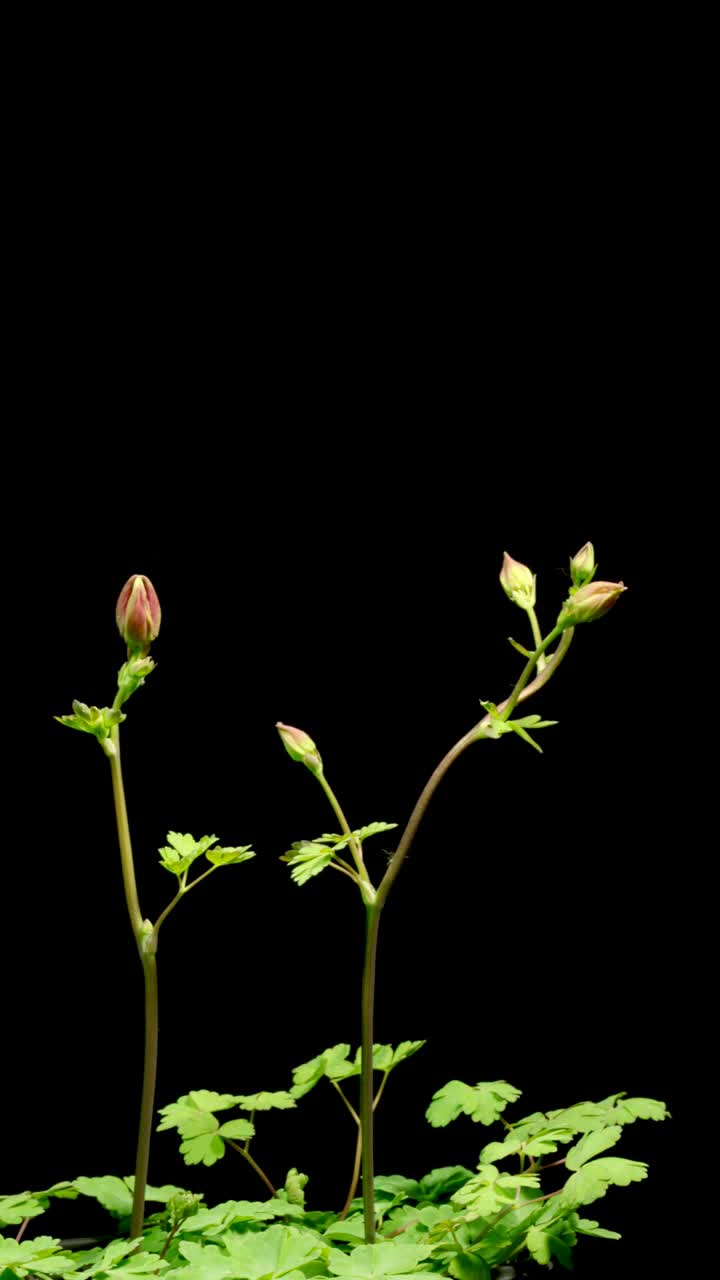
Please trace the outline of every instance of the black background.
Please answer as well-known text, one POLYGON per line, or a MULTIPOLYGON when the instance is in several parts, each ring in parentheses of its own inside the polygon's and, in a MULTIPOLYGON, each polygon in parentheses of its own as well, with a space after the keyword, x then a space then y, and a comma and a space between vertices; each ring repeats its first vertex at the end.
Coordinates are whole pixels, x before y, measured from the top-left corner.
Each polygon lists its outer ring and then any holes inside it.
MULTIPOLYGON (((629 586, 611 615, 579 631, 564 666, 532 706, 560 724, 542 733, 542 757, 515 739, 476 745, 445 778, 385 910, 380 939, 376 1040, 428 1039, 426 1047, 392 1077, 378 1115, 377 1170, 419 1176, 439 1164, 474 1163, 487 1135, 467 1121, 432 1131, 423 1118, 433 1092, 448 1080, 507 1079, 524 1091, 517 1115, 622 1091, 666 1099, 673 1122, 630 1126, 619 1154, 651 1161, 648 1182, 611 1193, 587 1214, 624 1233, 622 1243, 581 1241, 579 1275, 649 1273, 688 1252, 670 1211, 699 1099, 687 1083, 702 1053, 707 978, 705 856, 709 785, 702 761, 703 710, 714 661, 705 634, 713 544, 696 529, 706 498, 701 197, 692 192, 696 154, 674 121, 672 96, 643 98, 613 116, 605 89, 577 120, 551 85, 505 141, 494 117, 481 133, 418 123, 415 102, 405 103, 408 125, 376 150, 363 111, 331 131, 326 103, 305 133, 288 116, 269 145, 250 127, 229 157, 214 134, 176 123, 124 150, 125 110, 94 126, 86 103, 40 114, 16 194, 18 290, 10 352, 18 374, 13 446, 6 466, 5 681, 9 705, 4 891, 3 1186, 9 1191, 133 1167, 142 1044, 142 983, 123 900, 107 762, 92 740, 57 725, 73 698, 109 704, 124 649, 114 628, 114 600, 130 573, 149 574, 163 603, 156 672, 129 705, 122 749, 143 912, 157 916, 173 889, 155 854, 170 828, 255 845, 256 860, 219 873, 181 904, 161 933, 159 1106, 196 1087, 232 1092, 287 1088, 292 1066, 340 1040, 358 1044, 363 910, 351 886, 330 872, 298 889, 279 858, 292 842, 335 826, 317 784, 285 755, 273 727, 278 718, 311 732, 351 822, 405 821, 432 767, 479 715, 479 698, 502 699, 520 668, 506 636, 529 639, 497 581, 504 548, 538 572, 540 620, 550 626, 568 587, 568 556, 593 539, 603 577, 629 586)), ((292 1164, 310 1173, 310 1205, 343 1203, 355 1134, 333 1091, 318 1089, 293 1113, 260 1117, 255 1153, 277 1182, 292 1164)), ((209 1201, 262 1193, 234 1153, 209 1170, 185 1168, 171 1133, 155 1137, 150 1178, 203 1189, 209 1201)), ((383 838, 367 845, 371 868, 383 866, 383 838)), ((85 1230, 71 1205, 60 1229, 85 1230)))

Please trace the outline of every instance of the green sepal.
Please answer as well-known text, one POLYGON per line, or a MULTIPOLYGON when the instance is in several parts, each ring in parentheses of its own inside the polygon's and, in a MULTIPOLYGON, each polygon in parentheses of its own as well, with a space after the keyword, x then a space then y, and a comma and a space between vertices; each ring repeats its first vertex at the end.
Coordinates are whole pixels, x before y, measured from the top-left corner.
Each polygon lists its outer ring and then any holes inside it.
POLYGON ((507 637, 508 641, 512 647, 524 657, 527 659, 533 658, 533 653, 511 637, 507 637))

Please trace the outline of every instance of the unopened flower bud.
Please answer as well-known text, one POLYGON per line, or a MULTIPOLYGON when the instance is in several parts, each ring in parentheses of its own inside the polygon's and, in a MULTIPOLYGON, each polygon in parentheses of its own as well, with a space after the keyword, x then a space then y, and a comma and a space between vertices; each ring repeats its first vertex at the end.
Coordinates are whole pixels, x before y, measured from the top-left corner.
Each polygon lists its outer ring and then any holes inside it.
POLYGON ((278 722, 276 726, 284 746, 292 759, 304 763, 314 774, 322 771, 322 762, 319 751, 311 738, 303 731, 294 727, 278 722))
POLYGON ((582 623, 594 620, 608 611, 626 589, 623 583, 596 581, 579 588, 565 603, 558 619, 558 624, 566 628, 582 623))
POLYGON ((144 657, 149 651, 150 645, 159 633, 161 618, 161 609, 157 594, 150 580, 142 575, 133 575, 124 586, 118 599, 116 610, 116 619, 119 630, 128 647, 128 657, 139 650, 144 657))
POLYGON ((501 585, 508 596, 513 602, 526 611, 534 607, 536 598, 535 587, 535 577, 527 566, 513 559, 509 554, 505 552, 500 577, 501 585))
POLYGON ((593 578, 596 568, 593 544, 588 542, 570 559, 570 570, 573 586, 580 589, 593 578))

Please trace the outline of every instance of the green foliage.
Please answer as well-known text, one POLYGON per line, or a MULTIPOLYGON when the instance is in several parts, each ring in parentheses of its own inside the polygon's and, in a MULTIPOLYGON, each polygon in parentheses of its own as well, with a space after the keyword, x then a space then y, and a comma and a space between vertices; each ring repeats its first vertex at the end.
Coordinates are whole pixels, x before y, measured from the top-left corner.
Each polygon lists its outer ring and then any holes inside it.
POLYGON ((296 1106, 295 1098, 287 1091, 266 1092, 262 1091, 252 1095, 241 1095, 235 1098, 235 1102, 241 1109, 252 1111, 258 1110, 263 1111, 273 1109, 290 1109, 296 1106))
POLYGON ((118 709, 114 708, 90 706, 75 699, 72 703, 73 714, 53 717, 60 723, 66 726, 95 736, 102 745, 109 737, 113 728, 125 720, 126 716, 118 709))
MULTIPOLYGON (((362 1051, 358 1048, 353 1059, 349 1058, 351 1050, 349 1044, 338 1044, 305 1063, 293 1069, 293 1085, 291 1091, 292 1098, 299 1098, 308 1092, 324 1077, 336 1082, 360 1075, 362 1060, 362 1051)), ((389 1074, 399 1064, 415 1054, 425 1044, 425 1040, 401 1042, 396 1048, 390 1045, 373 1045, 373 1069, 389 1074)))
POLYGON ((42 1276, 63 1276, 75 1273, 75 1264, 67 1251, 61 1251, 59 1240, 46 1236, 39 1236, 32 1239, 19 1242, 11 1238, 0 1237, 0 1267, 5 1268, 11 1277, 42 1276))
POLYGON ((564 1204, 574 1207, 591 1203, 605 1195, 610 1185, 626 1186, 631 1182, 644 1180, 647 1176, 647 1165, 642 1162, 614 1157, 606 1157, 588 1162, 570 1176, 562 1190, 561 1197, 564 1204))
POLYGON ((497 739, 508 733, 515 733, 530 745, 538 752, 542 754, 542 749, 527 731, 530 727, 535 730, 556 725, 558 721, 542 720, 538 714, 533 714, 517 719, 504 720, 498 712, 496 705, 491 702, 481 700, 481 704, 490 718, 488 723, 484 725, 478 736, 491 739, 497 739))
POLYGON ((225 1154, 225 1140, 247 1140, 254 1135, 255 1130, 250 1121, 242 1119, 221 1123, 214 1113, 219 1110, 225 1110, 237 1103, 234 1095, 223 1095, 200 1089, 182 1097, 176 1102, 159 1109, 163 1119, 158 1126, 158 1131, 175 1128, 183 1139, 180 1150, 186 1163, 211 1166, 225 1154))
POLYGON ((365 840, 374 835, 395 829, 398 824, 379 822, 375 822, 346 834, 326 833, 310 841, 302 840, 293 843, 291 849, 281 856, 281 860, 286 862, 292 868, 291 877, 297 885, 302 885, 333 863, 339 866, 347 866, 343 860, 336 858, 338 854, 354 841, 361 846, 365 840))
POLYGON ((349 1255, 331 1248, 328 1264, 330 1274, 348 1280, 373 1280, 377 1277, 392 1276, 399 1280, 406 1280, 423 1273, 418 1265, 428 1257, 431 1249, 427 1246, 388 1241, 370 1245, 363 1245, 353 1248, 349 1255))
POLYGON ((33 1218, 41 1214, 46 1207, 32 1192, 23 1192, 13 1195, 0 1197, 0 1227, 19 1224, 26 1218, 33 1218))
POLYGON ((511 1102, 521 1096, 521 1091, 504 1081, 484 1082, 471 1086, 457 1080, 452 1080, 434 1094, 433 1099, 426 1113, 427 1120, 435 1127, 445 1126, 462 1114, 469 1115, 472 1119, 485 1125, 493 1123, 511 1102))
POLYGON ((229 865, 242 862, 255 856, 250 846, 240 847, 211 847, 217 844, 217 836, 204 836, 197 841, 191 834, 169 831, 167 837, 168 845, 159 850, 161 865, 167 870, 179 877, 183 877, 195 860, 204 854, 209 862, 214 866, 229 865))

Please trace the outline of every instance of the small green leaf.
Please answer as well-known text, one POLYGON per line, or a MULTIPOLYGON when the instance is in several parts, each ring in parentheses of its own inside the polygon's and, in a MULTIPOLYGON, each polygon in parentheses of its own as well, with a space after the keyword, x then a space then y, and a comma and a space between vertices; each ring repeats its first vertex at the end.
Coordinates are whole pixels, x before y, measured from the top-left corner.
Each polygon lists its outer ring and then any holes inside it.
POLYGON ((256 856, 249 845, 242 847, 219 847, 206 851, 206 857, 213 865, 232 865, 241 863, 256 856))
POLYGON ((32 1218, 38 1216, 44 1211, 44 1207, 31 1192, 23 1192, 13 1195, 0 1197, 0 1227, 7 1225, 15 1225, 20 1223, 26 1218, 32 1218))
POLYGON ((647 1176, 647 1167, 646 1163, 613 1157, 605 1157, 585 1164, 568 1179, 561 1192, 559 1198, 563 1204, 573 1207, 591 1203, 606 1194, 608 1186, 613 1185, 625 1186, 631 1182, 644 1180, 647 1176))
POLYGON ((196 859, 206 852, 217 840, 217 836, 205 836, 196 841, 194 837, 188 833, 171 832, 167 834, 168 846, 159 849, 162 867, 177 875, 182 875, 196 859))
POLYGON ((266 1092, 262 1091, 252 1095, 240 1095, 235 1098, 235 1103, 242 1109, 252 1111, 258 1110, 263 1111, 271 1109, 287 1109, 296 1107, 295 1099, 291 1093, 286 1091, 266 1092))
POLYGON ((426 1117, 431 1125, 435 1127, 445 1126, 462 1114, 467 1114, 475 1121, 488 1125, 496 1120, 509 1103, 513 1102, 521 1096, 521 1091, 504 1081, 482 1082, 472 1086, 456 1080, 452 1080, 433 1095, 433 1099, 426 1113, 426 1117))
POLYGON ((548 1226, 531 1225, 527 1233, 526 1242, 528 1250, 536 1261, 542 1265, 548 1265, 555 1257, 565 1269, 572 1269, 572 1249, 576 1241, 575 1233, 566 1219, 561 1219, 548 1226))
POLYGON ((286 1277, 320 1258, 327 1248, 319 1238, 303 1233, 292 1227, 276 1224, 262 1231, 238 1233, 228 1232, 222 1237, 222 1241, 230 1256, 233 1270, 231 1274, 247 1280, 273 1280, 277 1277, 286 1277))
POLYGON ((80 1177, 74 1180, 74 1186, 80 1194, 95 1198, 103 1207, 116 1216, 120 1217, 129 1216, 132 1211, 132 1192, 129 1187, 127 1181, 112 1175, 97 1177, 80 1177))
POLYGON ((588 1161, 603 1151, 615 1145, 622 1135, 622 1129, 618 1124, 587 1133, 567 1152, 566 1161, 566 1167, 572 1171, 577 1171, 588 1161))
POLYGON ((622 1238, 621 1234, 607 1229, 601 1228, 596 1221, 575 1217, 575 1230, 580 1234, 601 1238, 618 1240, 622 1238))
POLYGON ((180 1098, 180 1102, 187 1100, 192 1106, 205 1111, 227 1110, 236 1104, 237 1100, 234 1095, 224 1094, 206 1090, 190 1091, 186 1098, 180 1098))
POLYGON ((491 1271, 487 1262, 476 1253, 459 1253, 450 1260, 448 1268, 449 1275, 457 1280, 491 1280, 491 1271))
POLYGON ((632 1123, 637 1119, 650 1119, 656 1121, 660 1121, 669 1117, 669 1113, 664 1102, 655 1099, 637 1098, 624 1098, 618 1102, 611 1114, 611 1118, 619 1124, 632 1123))
POLYGON ((294 843, 291 850, 281 856, 281 860, 287 862, 292 868, 291 877, 296 884, 302 885, 325 869, 335 859, 335 849, 327 847, 317 842, 298 841, 294 843))
POLYGON ((474 1175, 470 1170, 462 1166, 449 1166, 432 1170, 420 1180, 418 1199, 436 1201, 444 1197, 448 1197, 465 1184, 474 1175))
POLYGON ((362 1245, 353 1249, 348 1255, 334 1249, 330 1250, 328 1269, 332 1275, 345 1277, 345 1280, 374 1280, 378 1277, 393 1276, 403 1280, 407 1277, 414 1277, 423 1273, 418 1265, 430 1254, 430 1246, 410 1244, 399 1241, 385 1241, 374 1245, 362 1245))
POLYGON ((426 1040, 419 1040, 417 1041, 405 1041, 400 1043, 393 1051, 391 1067, 392 1070, 401 1062, 406 1060, 417 1052, 426 1044, 426 1040))
POLYGON ((219 1128, 218 1132, 221 1137, 231 1139, 246 1140, 253 1137, 255 1132, 254 1126, 250 1121, 243 1119, 238 1119, 223 1123, 219 1128))
MULTIPOLYGON (((340 1066, 348 1056, 350 1052, 350 1044, 338 1044, 305 1063, 293 1069, 293 1085, 291 1091, 292 1096, 296 1099, 303 1096, 308 1092, 328 1073, 328 1069, 336 1072, 340 1066)), ((353 1072, 352 1064, 347 1064, 353 1072)))
POLYGON ((362 843, 371 836, 389 831, 397 828, 399 824, 395 823, 375 822, 356 830, 353 834, 359 843, 362 843))

